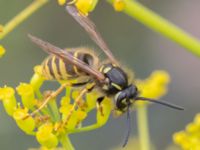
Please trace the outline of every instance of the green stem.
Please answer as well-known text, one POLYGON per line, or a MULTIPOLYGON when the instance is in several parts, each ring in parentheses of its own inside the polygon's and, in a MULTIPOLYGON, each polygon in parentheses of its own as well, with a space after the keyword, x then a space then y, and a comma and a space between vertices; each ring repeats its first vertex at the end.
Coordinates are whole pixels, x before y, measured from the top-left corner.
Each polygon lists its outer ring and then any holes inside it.
POLYGON ((62 135, 62 138, 61 136, 60 141, 62 145, 65 150, 75 150, 75 149, 71 143, 71 142, 68 136, 66 135, 62 135))
POLYGON ((3 31, 0 34, 0 40, 2 39, 9 33, 14 29, 21 23, 37 10, 46 3, 49 1, 47 0, 34 0, 31 4, 16 16, 3 27, 3 31))
POLYGON ((148 122, 147 109, 147 105, 143 105, 141 106, 137 106, 137 119, 139 134, 140 144, 141 150, 150 150, 150 140, 149 135, 148 122))
POLYGON ((56 101, 56 99, 52 99, 51 101, 50 99, 49 105, 51 109, 51 111, 55 119, 55 123, 56 122, 60 120, 60 116, 58 108, 56 101))
MULTIPOLYGON (((125 3, 125 7, 123 11, 123 12, 142 23, 146 26, 155 31, 159 33, 177 43, 183 47, 187 49, 187 50, 195 55, 200 57, 200 41, 192 36, 173 24, 168 21, 149 9, 144 6, 135 0, 123 0, 125 3)), ((115 1, 113 0, 107 0, 108 2, 112 3, 115 1)))

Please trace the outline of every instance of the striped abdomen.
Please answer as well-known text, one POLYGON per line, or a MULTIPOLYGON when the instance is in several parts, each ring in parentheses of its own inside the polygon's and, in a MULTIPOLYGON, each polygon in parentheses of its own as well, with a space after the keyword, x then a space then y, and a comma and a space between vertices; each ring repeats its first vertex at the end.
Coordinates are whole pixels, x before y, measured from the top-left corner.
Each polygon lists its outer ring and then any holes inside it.
MULTIPOLYGON (((64 60, 53 55, 50 55, 50 56, 46 58, 42 64, 42 73, 47 79, 52 80, 52 79, 59 80, 66 80, 72 78, 76 78, 82 75, 87 75, 75 66, 64 60)), ((76 58, 77 58, 89 65, 89 66, 94 67, 98 64, 98 57, 93 53, 89 50, 85 48, 76 48, 78 49, 69 50, 67 49, 68 52, 76 58)))

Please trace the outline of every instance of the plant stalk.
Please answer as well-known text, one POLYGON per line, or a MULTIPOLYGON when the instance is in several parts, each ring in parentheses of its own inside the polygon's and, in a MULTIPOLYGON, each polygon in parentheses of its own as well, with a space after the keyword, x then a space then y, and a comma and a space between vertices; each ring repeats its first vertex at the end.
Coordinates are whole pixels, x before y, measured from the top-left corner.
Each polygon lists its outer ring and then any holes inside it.
POLYGON ((62 138, 61 136, 60 141, 62 145, 65 150, 75 150, 75 149, 72 144, 68 136, 66 135, 62 135, 62 138))
POLYGON ((0 34, 0 40, 2 39, 9 33, 13 30, 21 23, 37 10, 42 6, 48 2, 48 0, 34 0, 31 4, 16 16, 11 20, 3 27, 3 31, 0 34))
POLYGON ((137 118, 138 128, 139 134, 140 146, 141 150, 150 150, 150 139, 149 134, 148 121, 147 106, 145 103, 144 105, 138 106, 137 107, 137 118))
MULTIPOLYGON (((125 7, 122 11, 131 17, 142 23, 146 26, 155 31, 166 37, 182 46, 183 47, 188 51, 197 56, 200 57, 200 41, 194 37, 184 31, 172 23, 165 19, 160 16, 151 10, 147 8, 141 4, 136 0, 123 0, 124 4, 125 2, 125 7)), ((113 0, 106 0, 111 4, 115 1, 113 0)))

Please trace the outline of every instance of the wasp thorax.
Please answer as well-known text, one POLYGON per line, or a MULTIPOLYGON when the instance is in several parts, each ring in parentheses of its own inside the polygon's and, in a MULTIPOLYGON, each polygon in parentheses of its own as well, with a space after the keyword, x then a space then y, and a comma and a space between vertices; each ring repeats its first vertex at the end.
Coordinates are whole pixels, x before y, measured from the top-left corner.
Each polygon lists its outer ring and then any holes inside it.
POLYGON ((127 88, 128 84, 128 81, 126 73, 120 68, 114 65, 110 64, 106 64, 102 66, 101 65, 100 71, 105 75, 107 82, 104 86, 103 84, 103 90, 104 90, 110 94, 115 94, 120 91, 126 88, 127 88))

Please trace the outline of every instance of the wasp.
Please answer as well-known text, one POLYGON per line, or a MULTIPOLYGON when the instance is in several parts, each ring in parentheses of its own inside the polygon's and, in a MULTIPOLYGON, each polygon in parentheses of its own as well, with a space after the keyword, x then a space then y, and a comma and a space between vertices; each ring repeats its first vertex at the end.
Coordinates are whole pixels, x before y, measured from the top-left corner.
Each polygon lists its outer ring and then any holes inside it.
MULTIPOLYGON (((65 123, 70 119, 71 115, 74 110, 76 105, 78 105, 82 97, 85 93, 91 92, 96 88, 100 89, 103 96, 99 97, 96 101, 100 104, 105 96, 110 97, 113 99, 115 105, 115 109, 121 112, 127 112, 128 119, 130 120, 129 114, 130 112, 129 108, 137 101, 148 101, 161 104, 179 110, 183 110, 183 108, 179 106, 162 101, 159 101, 152 99, 140 96, 137 86, 131 81, 128 81, 128 74, 127 74, 113 55, 107 45, 98 31, 94 23, 89 18, 78 11, 75 7, 71 5, 67 5, 66 9, 71 16, 84 28, 89 35, 92 40, 96 43, 109 59, 106 63, 101 63, 96 53, 92 51, 87 48, 74 48, 67 50, 62 49, 58 47, 31 35, 28 35, 33 42, 50 55, 42 64, 42 70, 43 74, 47 79, 64 80, 68 80, 73 78, 77 79, 83 76, 89 77, 87 78, 89 79, 81 83, 72 84, 69 86, 81 86, 82 89, 76 99, 74 106, 67 117, 65 123), (90 86, 86 85, 90 84, 90 86)), ((48 101, 48 97, 44 103, 37 111, 44 107, 48 101)), ((61 89, 57 90, 61 92, 61 89)), ((70 85, 66 84, 63 86, 70 85)), ((126 139, 125 145, 127 143, 126 139)), ((128 140, 128 134, 127 138, 128 140)))

